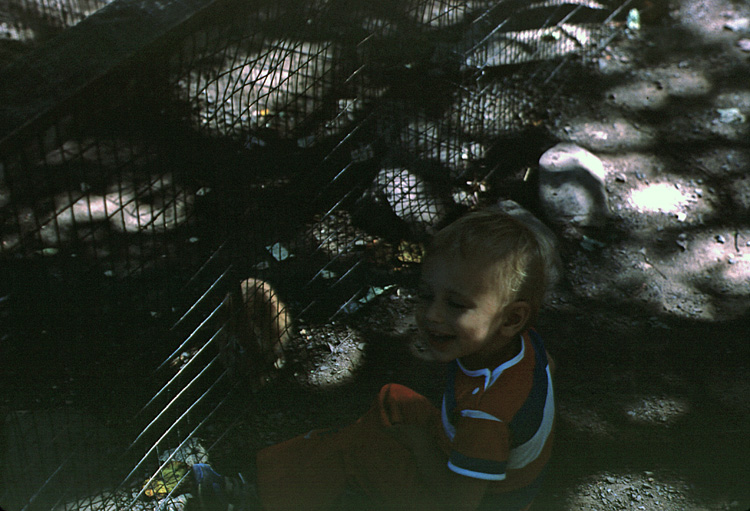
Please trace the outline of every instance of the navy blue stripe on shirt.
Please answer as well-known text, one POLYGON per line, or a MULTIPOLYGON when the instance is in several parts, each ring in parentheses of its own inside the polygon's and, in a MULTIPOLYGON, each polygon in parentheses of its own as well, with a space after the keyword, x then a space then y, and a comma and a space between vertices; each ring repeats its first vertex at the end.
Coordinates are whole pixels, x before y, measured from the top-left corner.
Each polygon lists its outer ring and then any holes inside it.
POLYGON ((511 448, 524 444, 535 435, 543 421, 545 404, 548 392, 547 361, 546 352, 540 336, 530 329, 530 337, 535 353, 535 363, 531 390, 525 401, 509 424, 509 428, 512 432, 512 439, 511 448))
POLYGON ((449 419, 452 425, 455 426, 455 422, 452 416, 455 412, 457 405, 455 393, 455 382, 458 369, 458 364, 456 360, 454 360, 448 364, 446 379, 446 389, 444 393, 444 402, 449 419))

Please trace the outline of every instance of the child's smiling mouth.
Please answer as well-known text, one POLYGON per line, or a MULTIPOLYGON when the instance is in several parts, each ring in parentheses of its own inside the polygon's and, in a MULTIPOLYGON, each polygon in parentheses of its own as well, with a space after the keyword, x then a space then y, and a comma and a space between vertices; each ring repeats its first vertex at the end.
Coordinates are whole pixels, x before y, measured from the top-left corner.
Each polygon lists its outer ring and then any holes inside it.
POLYGON ((433 333, 434 332, 430 332, 426 334, 428 342, 432 347, 439 350, 447 348, 450 343, 454 341, 456 337, 454 335, 433 333))

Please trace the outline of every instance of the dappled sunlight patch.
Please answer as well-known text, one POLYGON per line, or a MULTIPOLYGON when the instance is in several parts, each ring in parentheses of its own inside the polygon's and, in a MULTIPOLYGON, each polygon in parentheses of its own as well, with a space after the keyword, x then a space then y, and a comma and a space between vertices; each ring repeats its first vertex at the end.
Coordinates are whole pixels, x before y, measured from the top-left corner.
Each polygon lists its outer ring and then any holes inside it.
POLYGON ((645 157, 631 153, 606 157, 604 161, 608 177, 608 190, 611 213, 626 223, 632 231, 669 228, 698 225, 716 216, 717 212, 716 206, 721 203, 721 198, 714 186, 709 186, 701 176, 677 176, 669 172, 666 161, 656 156, 645 157))
POLYGON ((678 65, 669 67, 665 69, 654 78, 661 85, 670 90, 670 94, 677 97, 688 97, 703 96, 709 94, 714 87, 711 81, 704 72, 693 69, 685 68, 678 65))
POLYGON ((736 108, 718 108, 713 111, 708 130, 712 135, 736 142, 745 142, 750 132, 748 129, 748 112, 744 112, 736 108))
POLYGON ((714 102, 717 108, 729 109, 734 108, 739 110, 740 115, 747 117, 747 113, 750 112, 750 91, 743 89, 735 89, 722 92, 716 95, 714 102))
POLYGON ((633 190, 630 195, 629 200, 635 209, 644 213, 672 213, 677 215, 690 205, 694 200, 688 192, 680 189, 669 183, 657 183, 633 190))
POLYGON ((594 300, 615 300, 649 307, 656 314, 666 314, 677 317, 718 321, 736 319, 750 310, 750 232, 704 227, 688 222, 693 217, 712 218, 707 208, 682 222, 670 214, 643 215, 645 228, 631 231, 631 237, 618 243, 602 243, 592 248, 602 253, 612 269, 605 277, 591 270, 589 260, 582 258, 576 261, 574 292, 579 296, 594 300))
POLYGON ((662 311, 674 316, 686 318, 707 320, 711 321, 719 318, 719 314, 713 300, 704 292, 697 289, 692 283, 683 281, 684 277, 680 275, 675 277, 672 281, 662 285, 663 289, 660 303, 662 311))
POLYGON ((596 509, 604 511, 627 509, 631 510, 696 511, 701 508, 690 499, 691 487, 684 481, 669 477, 661 477, 650 471, 645 471, 641 473, 620 473, 606 472, 593 475, 573 489, 568 496, 566 510, 596 509))
POLYGON ((607 151, 629 149, 643 149, 651 147, 656 141, 656 132, 648 126, 637 125, 625 118, 615 118, 605 122, 591 119, 580 118, 573 120, 562 128, 561 139, 584 146, 593 151, 607 151))
POLYGON ((12 23, 4 20, 0 22, 0 40, 11 41, 22 41, 26 43, 30 43, 37 39, 35 31, 29 27, 17 26, 21 24, 12 23))
POLYGON ((713 281, 715 291, 725 293, 735 294, 739 293, 746 294, 750 297, 750 245, 738 235, 734 236, 730 233, 709 234, 692 242, 690 247, 695 261, 691 268, 693 273, 708 277, 713 281))
POLYGON ((616 86, 606 92, 606 97, 617 105, 639 110, 656 110, 666 108, 673 97, 694 97, 708 94, 712 88, 711 82, 702 72, 673 66, 660 71, 651 73, 647 79, 616 86))
POLYGON ((734 288, 738 286, 750 296, 750 251, 746 253, 727 254, 726 260, 727 264, 721 267, 720 273, 722 280, 732 284, 734 288))
MULTIPOLYGON (((611 247, 608 251, 608 258, 618 265, 619 271, 612 275, 616 284, 625 291, 625 297, 638 303, 647 303, 671 315, 716 321, 736 318, 750 310, 750 237, 724 229, 701 228, 697 231, 692 225, 684 225, 684 231, 676 230, 646 231, 639 237, 611 247)), ((598 297, 605 291, 598 288, 598 297)), ((674 221, 673 225, 683 225, 674 221)))
MULTIPOLYGON (((670 280, 668 285, 678 290, 677 296, 705 297, 703 306, 698 309, 699 315, 710 320, 724 320, 738 317, 750 310, 750 245, 740 236, 727 231, 704 230, 678 239, 684 250, 671 257, 665 257, 655 263, 670 280)), ((672 311, 676 306, 674 300, 665 302, 665 309, 672 311)))
POLYGON ((646 179, 636 182, 628 189, 622 192, 623 207, 620 211, 620 215, 631 213, 637 214, 631 221, 635 224, 648 220, 648 225, 652 226, 651 222, 658 221, 655 227, 670 228, 682 226, 688 227, 702 224, 716 214, 715 204, 717 200, 715 190, 705 187, 700 180, 683 180, 672 177, 669 181, 650 181, 646 179), (639 221, 638 216, 643 216, 639 221))
POLYGON ((642 424, 668 426, 673 424, 691 410, 690 404, 685 400, 680 398, 667 396, 649 396, 625 406, 625 414, 628 420, 635 423, 642 424))
POLYGON ((578 406, 574 407, 570 407, 560 404, 558 407, 558 415, 561 421, 565 424, 567 428, 579 433, 584 433, 589 437, 607 437, 611 436, 615 433, 615 429, 611 422, 602 417, 600 413, 596 410, 578 406))
POLYGON ((660 109, 666 106, 669 99, 669 93, 660 82, 652 81, 641 81, 617 86, 606 92, 606 97, 618 105, 624 106, 635 109, 650 110, 660 109))
POLYGON ((364 363, 365 342, 356 331, 349 327, 335 322, 322 325, 309 325, 300 329, 300 338, 293 343, 291 351, 291 357, 295 370, 294 376, 297 381, 306 386, 323 388, 341 385, 351 381, 357 371, 364 363))
POLYGON ((727 21, 735 17, 740 17, 742 12, 740 9, 729 7, 733 3, 738 6, 743 5, 743 2, 726 2, 699 0, 683 0, 677 4, 679 12, 675 12, 676 17, 680 20, 680 25, 689 32, 690 36, 707 44, 725 41, 727 37, 731 37, 732 33, 727 29, 727 21))

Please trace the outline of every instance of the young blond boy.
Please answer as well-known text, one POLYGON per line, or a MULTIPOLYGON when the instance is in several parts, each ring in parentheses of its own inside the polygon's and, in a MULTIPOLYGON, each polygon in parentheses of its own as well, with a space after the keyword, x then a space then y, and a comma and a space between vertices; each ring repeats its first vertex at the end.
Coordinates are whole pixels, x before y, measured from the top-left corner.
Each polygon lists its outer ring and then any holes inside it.
POLYGON ((401 509, 458 510, 490 509, 516 510, 527 509, 536 494, 550 453, 554 416, 554 403, 550 363, 539 335, 529 328, 539 309, 546 290, 551 250, 546 240, 521 221, 494 209, 468 214, 436 234, 423 264, 417 320, 422 336, 423 356, 448 365, 447 385, 440 411, 420 395, 400 385, 386 385, 373 406, 357 423, 337 431, 316 431, 261 451, 258 457, 258 492, 265 510, 322 509, 337 504, 348 486, 366 494, 379 506, 401 509))
MULTIPOLYGON (((479 509, 515 511, 528 509, 537 492, 551 451, 554 405, 550 362, 539 335, 530 328, 545 294, 551 251, 546 239, 522 222, 495 209, 470 213, 437 233, 423 263, 417 320, 421 333, 422 356, 448 365, 446 388, 440 409, 412 390, 394 383, 383 387, 370 410, 355 423, 339 430, 315 431, 260 451, 257 462, 257 490, 263 509, 270 511, 340 509, 352 492, 365 496, 372 509, 474 510, 479 509)), ((349 499, 352 508, 363 509, 363 501, 349 499)))

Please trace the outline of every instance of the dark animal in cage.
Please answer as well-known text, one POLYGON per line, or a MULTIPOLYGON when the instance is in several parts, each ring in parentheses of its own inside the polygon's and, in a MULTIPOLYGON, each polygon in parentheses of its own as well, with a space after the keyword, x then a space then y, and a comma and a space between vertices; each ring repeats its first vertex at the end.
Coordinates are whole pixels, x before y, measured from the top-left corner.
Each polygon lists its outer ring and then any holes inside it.
POLYGON ((281 300, 274 288, 268 282, 255 278, 248 278, 227 295, 231 317, 229 322, 230 332, 222 345, 222 354, 224 362, 237 377, 248 378, 252 385, 262 384, 273 371, 283 368, 286 362, 285 350, 292 335, 292 318, 288 308, 281 300))

